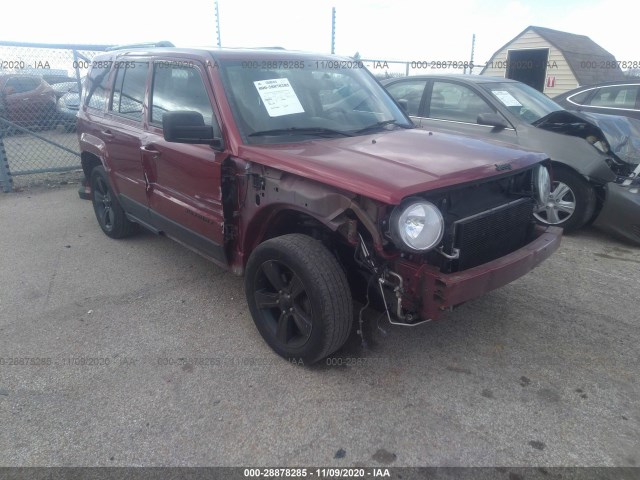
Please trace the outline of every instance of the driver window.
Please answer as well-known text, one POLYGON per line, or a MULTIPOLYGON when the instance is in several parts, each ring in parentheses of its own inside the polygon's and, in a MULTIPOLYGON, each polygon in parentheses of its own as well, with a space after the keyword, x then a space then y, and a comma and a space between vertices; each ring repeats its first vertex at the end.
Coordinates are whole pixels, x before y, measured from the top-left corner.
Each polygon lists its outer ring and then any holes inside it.
POLYGON ((426 80, 414 80, 412 81, 402 81, 391 85, 386 89, 396 101, 406 100, 407 104, 407 113, 412 116, 419 116, 419 109, 426 84, 426 80))
POLYGON ((154 65, 154 77, 151 102, 151 123, 155 125, 162 125, 162 117, 165 112, 184 110, 185 111, 195 111, 202 114, 205 124, 211 126, 214 118, 213 108, 200 73, 196 68, 179 66, 164 62, 154 65))
POLYGON ((496 113, 477 93, 462 85, 446 82, 435 81, 433 85, 430 101, 429 117, 431 118, 476 124, 478 115, 485 113, 496 113))

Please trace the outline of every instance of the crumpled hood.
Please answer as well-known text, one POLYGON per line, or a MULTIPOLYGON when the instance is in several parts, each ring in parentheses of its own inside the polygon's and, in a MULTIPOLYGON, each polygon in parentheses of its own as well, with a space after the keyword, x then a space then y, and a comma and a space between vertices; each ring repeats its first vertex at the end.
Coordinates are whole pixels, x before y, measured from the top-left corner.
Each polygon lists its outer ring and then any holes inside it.
POLYGON ((583 137, 594 135, 606 140, 609 148, 608 153, 614 156, 620 161, 634 166, 640 164, 640 120, 623 116, 564 110, 550 113, 536 122, 534 126, 559 133, 583 137))
POLYGON ((246 160, 309 178, 390 204, 398 204, 404 197, 420 192, 480 180, 530 166, 545 159, 545 155, 509 144, 417 129, 401 129, 362 136, 317 140, 288 144, 266 145, 240 145, 238 151, 239 156, 246 160))

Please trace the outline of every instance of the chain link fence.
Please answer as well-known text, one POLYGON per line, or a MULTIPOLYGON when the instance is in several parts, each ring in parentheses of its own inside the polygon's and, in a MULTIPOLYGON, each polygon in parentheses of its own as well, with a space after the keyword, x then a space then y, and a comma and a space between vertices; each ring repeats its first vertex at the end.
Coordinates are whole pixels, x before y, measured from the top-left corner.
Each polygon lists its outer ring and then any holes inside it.
POLYGON ((107 49, 107 45, 74 45, 30 44, 10 42, 0 42, 0 187, 5 193, 12 190, 12 176, 52 172, 68 171, 80 168, 79 146, 76 131, 76 115, 79 107, 83 79, 87 72, 92 58, 98 53, 107 49))

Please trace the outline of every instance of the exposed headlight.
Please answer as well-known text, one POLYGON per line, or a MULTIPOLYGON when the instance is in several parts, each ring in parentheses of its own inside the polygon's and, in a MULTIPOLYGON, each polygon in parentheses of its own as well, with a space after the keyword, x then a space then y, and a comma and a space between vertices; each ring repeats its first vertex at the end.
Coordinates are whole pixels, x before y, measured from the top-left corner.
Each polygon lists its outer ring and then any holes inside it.
POLYGON ((391 225, 391 235, 394 242, 398 247, 421 252, 430 250, 439 244, 442 238, 444 231, 444 221, 441 213, 436 206, 429 202, 419 198, 410 198, 401 205, 395 208, 390 219, 391 225))
POLYGON ((551 189, 551 180, 548 169, 543 165, 538 165, 533 173, 534 193, 539 206, 545 205, 548 201, 551 189))

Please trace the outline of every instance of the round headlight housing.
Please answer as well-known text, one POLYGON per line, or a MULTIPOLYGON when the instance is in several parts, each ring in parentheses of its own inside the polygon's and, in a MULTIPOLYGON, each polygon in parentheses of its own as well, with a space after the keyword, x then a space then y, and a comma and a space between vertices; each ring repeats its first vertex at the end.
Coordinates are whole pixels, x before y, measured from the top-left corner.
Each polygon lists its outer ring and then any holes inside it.
POLYGON ((390 220, 390 233, 395 244, 401 249, 422 252, 428 251, 438 245, 442 239, 444 232, 444 219, 438 208, 433 204, 420 198, 410 198, 393 210, 390 220))
POLYGON ((551 179, 548 168, 543 165, 538 165, 533 173, 533 184, 535 197, 538 205, 543 206, 548 202, 551 190, 551 179))

